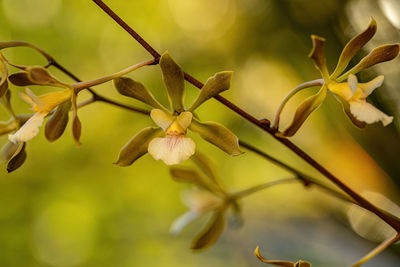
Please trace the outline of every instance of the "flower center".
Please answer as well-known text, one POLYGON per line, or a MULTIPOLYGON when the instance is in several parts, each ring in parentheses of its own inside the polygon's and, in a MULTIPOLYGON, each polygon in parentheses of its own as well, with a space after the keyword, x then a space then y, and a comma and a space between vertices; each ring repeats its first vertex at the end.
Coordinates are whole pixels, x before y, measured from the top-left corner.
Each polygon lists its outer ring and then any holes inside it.
POLYGON ((166 135, 169 136, 184 136, 186 133, 186 131, 175 119, 174 122, 170 125, 166 131, 166 135))

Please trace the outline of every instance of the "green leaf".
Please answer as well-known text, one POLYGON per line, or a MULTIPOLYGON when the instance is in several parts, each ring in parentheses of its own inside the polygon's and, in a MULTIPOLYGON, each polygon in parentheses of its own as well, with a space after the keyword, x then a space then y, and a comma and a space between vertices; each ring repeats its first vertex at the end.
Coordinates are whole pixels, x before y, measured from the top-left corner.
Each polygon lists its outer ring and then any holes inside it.
POLYGON ((288 128, 281 133, 277 133, 276 135, 282 137, 290 137, 294 135, 299 129, 311 113, 319 107, 322 103, 326 97, 327 91, 326 85, 322 86, 318 93, 306 99, 297 109, 292 122, 288 128))
POLYGON ((167 109, 161 105, 154 97, 142 84, 131 79, 126 77, 120 77, 113 80, 115 86, 119 93, 125 96, 131 97, 136 99, 155 108, 165 110, 167 109))
POLYGON ((15 153, 19 147, 19 144, 14 143, 10 141, 8 141, 2 148, 0 152, 0 157, 2 162, 8 162, 12 157, 15 153))
POLYGON ((320 71, 321 75, 324 79, 326 81, 330 80, 329 79, 329 75, 328 70, 326 64, 326 60, 324 54, 323 48, 325 41, 325 39, 321 37, 315 35, 311 35, 312 42, 313 46, 309 56, 314 62, 315 67, 320 71))
POLYGON ((333 80, 337 77, 345 70, 348 65, 350 61, 356 54, 376 33, 377 27, 375 20, 372 17, 369 25, 366 30, 356 36, 348 42, 342 51, 337 65, 331 77, 333 80))
POLYGON ((213 213, 212 217, 206 227, 193 241, 191 247, 191 249, 197 250, 200 249, 204 249, 210 246, 216 242, 222 233, 224 229, 225 225, 225 217, 224 213, 225 209, 221 210, 218 210, 213 213))
POLYGON ((232 71, 222 71, 224 72, 219 72, 214 75, 214 76, 209 78, 201 89, 199 94, 195 101, 194 102, 188 110, 193 111, 197 108, 204 102, 213 97, 224 91, 229 89, 233 73, 232 71))
POLYGON ((230 155, 233 156, 239 155, 243 153, 240 149, 239 144, 239 140, 235 134, 234 134, 228 129, 224 126, 218 123, 214 122, 201 122, 194 117, 191 124, 189 127, 190 130, 199 134, 202 138, 218 147, 230 155))
POLYGON ((384 62, 389 61, 397 57, 400 51, 400 45, 398 44, 392 44, 388 45, 385 45, 377 47, 374 49, 366 56, 355 66, 347 72, 338 78, 337 81, 343 81, 347 79, 350 74, 355 74, 361 71, 377 64, 380 63, 384 62))
POLYGON ((9 173, 16 170, 17 169, 22 166, 26 159, 27 155, 26 156, 25 145, 26 143, 24 142, 19 144, 17 150, 9 161, 7 165, 7 169, 8 173, 9 173))
POLYGON ((161 56, 159 64, 161 68, 163 76, 163 80, 167 90, 172 109, 176 111, 180 112, 184 110, 183 102, 184 94, 184 74, 181 68, 177 64, 171 57, 167 51, 161 56))
POLYGON ((67 101, 59 105, 53 114, 47 121, 45 127, 45 135, 47 139, 51 142, 53 142, 62 136, 68 123, 69 117, 69 112, 72 104, 71 101, 67 101))
POLYGON ((160 128, 156 127, 147 127, 142 130, 133 137, 129 141, 120 151, 118 159, 115 164, 122 166, 129 166, 139 158, 147 153, 148 146, 151 140, 157 137, 160 137, 164 135, 164 131, 160 128))

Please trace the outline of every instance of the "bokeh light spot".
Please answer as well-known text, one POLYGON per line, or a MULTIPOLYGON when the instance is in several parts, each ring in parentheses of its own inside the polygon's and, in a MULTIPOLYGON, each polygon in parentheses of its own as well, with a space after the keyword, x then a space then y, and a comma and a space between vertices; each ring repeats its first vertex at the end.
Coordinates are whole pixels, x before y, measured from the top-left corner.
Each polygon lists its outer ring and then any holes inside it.
POLYGON ((43 212, 38 217, 34 223, 33 230, 33 247, 36 258, 41 262, 53 266, 76 266, 82 264, 88 257, 91 251, 94 241, 95 222, 94 217, 89 210, 77 204, 66 202, 54 202, 45 208, 43 212))
POLYGON ((53 19, 62 6, 62 0, 50 0, 52 1, 44 0, 3 0, 3 6, 4 12, 8 20, 15 26, 23 28, 33 28, 40 27, 45 25, 52 19, 53 19))

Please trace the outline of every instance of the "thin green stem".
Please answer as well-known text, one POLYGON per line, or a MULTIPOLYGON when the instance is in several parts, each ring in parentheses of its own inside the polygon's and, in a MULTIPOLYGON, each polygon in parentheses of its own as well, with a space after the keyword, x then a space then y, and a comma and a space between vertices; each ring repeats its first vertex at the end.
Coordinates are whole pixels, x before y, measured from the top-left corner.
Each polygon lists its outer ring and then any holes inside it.
POLYGON ((260 191, 273 186, 278 185, 296 182, 296 183, 300 181, 297 177, 293 177, 291 178, 287 178, 266 183, 251 187, 242 191, 237 192, 229 195, 229 198, 234 200, 246 197, 260 191))
POLYGON ((370 252, 356 263, 352 265, 352 267, 356 267, 360 266, 368 261, 380 253, 388 247, 397 241, 400 240, 400 234, 398 234, 391 238, 390 238, 382 243, 370 252))
POLYGON ((303 83, 299 85, 290 91, 284 98, 280 104, 276 113, 274 122, 272 126, 272 128, 278 130, 279 126, 280 116, 286 103, 296 94, 302 90, 308 88, 316 86, 321 86, 325 83, 323 79, 317 79, 315 80, 303 83))
POLYGON ((122 76, 128 73, 140 68, 144 66, 155 64, 157 61, 154 59, 150 59, 152 60, 145 61, 131 66, 125 69, 113 74, 94 80, 90 81, 83 82, 79 82, 72 85, 75 89, 76 93, 84 89, 104 83, 114 79, 122 76))

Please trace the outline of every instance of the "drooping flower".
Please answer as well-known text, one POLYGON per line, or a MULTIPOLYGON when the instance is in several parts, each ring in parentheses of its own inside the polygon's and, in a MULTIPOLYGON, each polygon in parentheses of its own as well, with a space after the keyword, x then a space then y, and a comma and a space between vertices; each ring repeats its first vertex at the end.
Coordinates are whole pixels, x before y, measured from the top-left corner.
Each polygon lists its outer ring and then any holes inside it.
POLYGON ((30 140, 34 137, 39 133, 39 128, 43 123, 44 118, 54 109, 61 104, 70 99, 72 94, 70 89, 66 89, 62 91, 48 93, 40 96, 36 96, 30 89, 26 88, 26 94, 20 92, 20 97, 29 104, 33 105, 31 109, 34 113, 35 112, 32 116, 18 131, 13 134, 9 134, 9 140, 14 143, 22 142, 26 142, 30 140))
POLYGON ((160 66, 170 102, 170 110, 166 108, 156 100, 150 92, 141 84, 129 78, 125 77, 114 79, 114 84, 119 93, 126 96, 134 98, 153 107, 150 116, 158 127, 149 127, 145 128, 136 135, 121 149, 118 160, 116 163, 121 166, 126 166, 130 165, 140 157, 148 152, 155 160, 162 160, 165 164, 170 165, 178 164, 187 159, 195 153, 196 146, 194 142, 191 138, 186 136, 187 129, 199 133, 202 138, 218 147, 227 153, 234 156, 241 154, 238 142, 238 138, 228 129, 222 125, 215 122, 202 122, 193 116, 192 112, 207 100, 224 91, 229 89, 232 72, 220 72, 209 78, 201 90, 198 96, 189 108, 185 108, 183 103, 184 93, 184 73, 167 52, 162 55, 160 62, 160 66))
POLYGON ((210 246, 216 242, 222 233, 225 227, 227 219, 226 214, 230 207, 233 213, 229 221, 231 226, 241 226, 240 207, 236 198, 225 190, 206 158, 197 152, 193 157, 193 159, 201 171, 201 172, 191 169, 180 167, 171 167, 170 172, 173 179, 178 182, 194 184, 197 188, 190 189, 183 192, 182 197, 183 203, 190 209, 175 220, 172 224, 170 230, 173 235, 177 234, 189 223, 198 218, 207 214, 211 213, 211 217, 205 226, 193 240, 191 246, 191 250, 204 249, 210 246))
POLYGON ((377 47, 373 50, 351 69, 344 73, 350 61, 365 44, 373 37, 376 32, 377 28, 375 20, 372 19, 367 29, 350 40, 343 49, 336 67, 332 74, 329 74, 323 50, 323 46, 325 42, 324 38, 312 35, 313 48, 309 56, 314 62, 315 67, 318 69, 323 79, 323 84, 317 94, 310 97, 303 102, 296 111, 293 121, 288 128, 278 135, 285 137, 289 137, 294 135, 311 113, 319 107, 325 99, 328 91, 332 93, 341 102, 346 113, 353 123, 359 127, 363 127, 367 124, 374 123, 380 121, 385 126, 391 123, 393 118, 387 115, 366 101, 366 99, 374 90, 382 85, 384 79, 382 75, 366 83, 358 83, 356 74, 361 71, 382 62, 389 61, 397 57, 400 51, 400 44, 390 44, 377 47))

